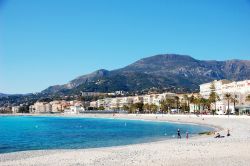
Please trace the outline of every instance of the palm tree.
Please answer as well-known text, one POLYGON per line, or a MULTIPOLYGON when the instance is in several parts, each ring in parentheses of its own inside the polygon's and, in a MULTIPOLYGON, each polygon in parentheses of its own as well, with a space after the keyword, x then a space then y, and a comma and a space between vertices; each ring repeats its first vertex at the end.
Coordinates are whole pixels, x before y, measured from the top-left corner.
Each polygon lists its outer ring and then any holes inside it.
POLYGON ((210 100, 209 99, 201 98, 200 101, 201 106, 202 105, 203 110, 204 112, 204 108, 208 108, 210 104, 210 100))
POLYGON ((136 113, 136 109, 137 109, 135 105, 136 104, 131 104, 129 108, 129 113, 136 113))
POLYGON ((123 105, 122 109, 125 111, 129 111, 129 106, 127 105, 123 105))
POLYGON ((190 104, 194 104, 194 109, 195 107, 195 103, 196 105, 195 100, 195 98, 193 94, 190 98, 190 104))
POLYGON ((185 94, 183 97, 184 100, 187 105, 187 109, 190 114, 190 102, 191 98, 189 97, 187 97, 189 96, 185 94))
POLYGON ((168 99, 166 99, 166 103, 168 108, 168 112, 170 112, 171 108, 175 107, 174 106, 175 100, 170 98, 168 99))
POLYGON ((143 113, 143 105, 145 105, 141 102, 137 103, 135 103, 135 106, 139 113, 143 113))
POLYGON ((168 111, 168 108, 166 104, 166 100, 162 100, 161 102, 160 100, 160 109, 162 113, 168 111))
POLYGON ((216 102, 218 98, 218 94, 217 96, 215 85, 214 82, 212 82, 210 87, 210 91, 211 91, 209 95, 209 101, 212 103, 214 103, 215 108, 215 112, 217 108, 216 107, 216 102))
POLYGON ((213 102, 215 107, 215 112, 217 109, 216 102, 220 100, 219 95, 218 97, 217 93, 213 92, 211 92, 209 96, 209 100, 212 104, 213 102))
POLYGON ((237 102, 238 104, 237 95, 233 95, 235 96, 231 97, 231 102, 232 100, 234 106, 234 110, 235 112, 236 104, 237 102))
POLYGON ((176 102, 176 108, 178 112, 179 115, 179 98, 180 97, 176 96, 174 98, 176 102))
POLYGON ((151 112, 150 105, 146 103, 146 104, 143 105, 143 110, 147 113, 151 112))
POLYGON ((175 102, 174 99, 172 99, 168 98, 160 102, 160 107, 162 112, 169 112, 171 107, 172 107, 175 102))
POLYGON ((201 111, 201 96, 199 94, 194 100, 195 104, 198 106, 199 114, 201 111))
POLYGON ((150 107, 151 112, 156 113, 158 109, 158 106, 154 104, 151 104, 150 107))
POLYGON ((227 109, 227 113, 229 117, 229 106, 231 98, 231 94, 230 93, 226 93, 224 96, 224 97, 227 101, 228 106, 227 109))

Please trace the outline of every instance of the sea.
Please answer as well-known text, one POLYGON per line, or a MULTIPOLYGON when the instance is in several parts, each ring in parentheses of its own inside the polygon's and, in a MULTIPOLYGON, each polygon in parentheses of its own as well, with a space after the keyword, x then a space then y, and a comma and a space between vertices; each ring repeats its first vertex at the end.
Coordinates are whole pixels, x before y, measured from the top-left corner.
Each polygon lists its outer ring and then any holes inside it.
POLYGON ((35 150, 62 149, 79 149, 94 148, 116 146, 134 144, 158 141, 170 139, 177 139, 177 131, 179 128, 182 139, 186 139, 186 133, 188 132, 190 138, 202 132, 213 131, 211 127, 192 124, 187 124, 164 122, 160 122, 140 120, 130 120, 106 118, 96 118, 74 117, 50 116, 0 116, 0 153, 6 153, 22 151, 35 150))

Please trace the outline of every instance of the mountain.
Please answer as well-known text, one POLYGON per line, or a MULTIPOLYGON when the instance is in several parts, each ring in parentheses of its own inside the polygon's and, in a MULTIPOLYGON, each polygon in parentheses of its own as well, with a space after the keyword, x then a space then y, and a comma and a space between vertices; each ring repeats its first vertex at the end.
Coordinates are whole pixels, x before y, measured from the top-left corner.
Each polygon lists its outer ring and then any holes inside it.
POLYGON ((238 81, 239 80, 250 79, 250 60, 238 60, 216 61, 212 60, 210 61, 198 60, 186 55, 168 54, 163 54, 161 55, 157 55, 139 60, 132 64, 120 69, 110 71, 103 69, 94 72, 90 74, 81 76, 63 85, 52 86, 42 91, 42 93, 49 94, 60 93, 64 94, 73 93, 78 93, 81 91, 104 92, 109 92, 118 90, 131 91, 139 91, 152 88, 163 89, 176 92, 198 91, 200 84, 214 80, 225 79, 238 81))
POLYGON ((9 95, 6 94, 0 93, 0 97, 5 97, 9 95))

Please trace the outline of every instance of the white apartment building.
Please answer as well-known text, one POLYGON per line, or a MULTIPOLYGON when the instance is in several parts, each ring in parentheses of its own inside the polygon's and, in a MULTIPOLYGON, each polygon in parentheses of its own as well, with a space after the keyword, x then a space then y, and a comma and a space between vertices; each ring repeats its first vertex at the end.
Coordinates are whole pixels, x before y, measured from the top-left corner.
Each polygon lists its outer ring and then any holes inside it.
POLYGON ((133 96, 133 103, 138 103, 143 102, 143 96, 133 96))
MULTIPOLYGON (((209 96, 211 92, 211 86, 213 83, 215 87, 215 91, 218 95, 220 99, 220 100, 216 102, 216 105, 214 104, 212 104, 212 108, 215 109, 215 105, 217 110, 221 113, 225 113, 226 112, 228 108, 226 99, 225 98, 225 94, 230 93, 232 97, 236 99, 237 101, 235 104, 236 104, 236 108, 237 107, 247 104, 245 100, 247 95, 249 95, 250 93, 250 80, 246 80, 242 81, 234 82, 227 80, 216 80, 214 81, 209 83, 201 84, 200 87, 200 95, 205 98, 209 98, 209 96)), ((234 103, 230 102, 229 111, 230 109, 233 114, 235 112, 234 108, 234 103)))
POLYGON ((90 103, 90 107, 95 108, 99 107, 96 105, 98 105, 97 101, 91 101, 90 103))
POLYGON ((143 102, 145 104, 154 104, 158 106, 159 106, 161 101, 167 98, 172 98, 177 95, 173 93, 165 93, 161 94, 154 94, 138 96, 120 97, 112 98, 98 99, 100 100, 90 102, 90 107, 98 108, 99 107, 103 107, 106 109, 114 109, 121 108, 126 105, 130 105, 130 104, 143 102))
POLYGON ((119 98, 115 98, 114 97, 113 102, 111 106, 111 108, 121 108, 126 105, 129 105, 134 103, 134 98, 132 97, 117 97, 119 98))
POLYGON ((13 106, 12 109, 12 113, 14 114, 19 112, 20 108, 20 106, 13 106))
POLYGON ((69 109, 65 109, 64 112, 64 114, 78 114, 86 109, 83 108, 85 107, 79 106, 70 106, 69 109))
POLYGON ((143 103, 146 104, 154 104, 158 106, 160 106, 161 102, 162 101, 166 99, 167 98, 172 98, 177 95, 173 93, 164 93, 162 94, 153 94, 141 96, 143 97, 143 103))
POLYGON ((211 88, 212 84, 214 84, 216 92, 220 97, 224 97, 219 95, 223 95, 222 88, 223 90, 223 85, 231 83, 231 81, 227 80, 214 80, 213 82, 205 83, 200 85, 200 95, 205 98, 209 98, 209 96, 211 92, 211 88))

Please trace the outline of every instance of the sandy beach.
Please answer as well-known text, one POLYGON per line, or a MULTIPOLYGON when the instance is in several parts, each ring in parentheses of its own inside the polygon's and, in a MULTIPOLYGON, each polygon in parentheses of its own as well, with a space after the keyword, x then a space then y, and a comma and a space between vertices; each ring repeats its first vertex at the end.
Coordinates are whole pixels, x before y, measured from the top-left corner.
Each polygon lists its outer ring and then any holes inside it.
POLYGON ((95 117, 115 118, 138 119, 164 121, 170 121, 182 123, 191 123, 207 125, 216 127, 220 134, 226 136, 227 130, 231 130, 231 136, 223 138, 215 139, 214 135, 194 137, 190 139, 172 140, 122 146, 100 148, 73 150, 43 150, 19 152, 0 154, 0 165, 4 166, 23 165, 21 166, 42 165, 49 165, 53 166, 58 165, 79 165, 94 166, 105 165, 109 166, 126 165, 134 166, 141 165, 145 166, 174 165, 191 165, 225 165, 229 166, 233 165, 237 166, 242 165, 249 165, 250 161, 250 117, 242 116, 238 117, 234 116, 205 116, 199 117, 192 115, 136 115, 116 114, 115 116, 103 114, 99 114, 97 115, 84 115, 82 116, 95 117))

